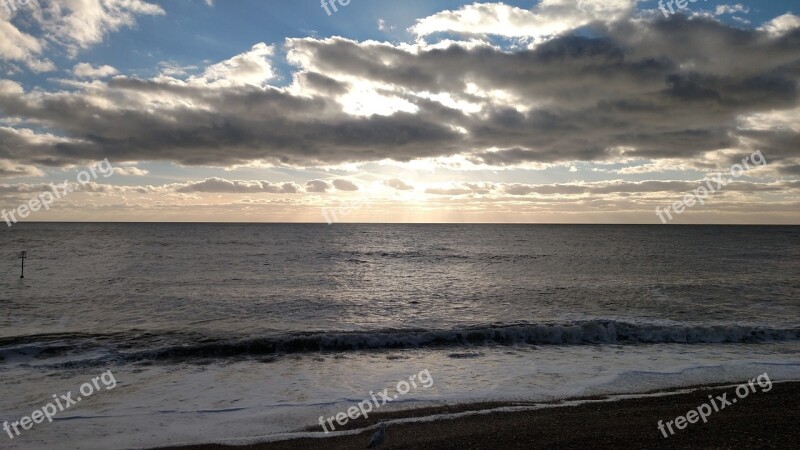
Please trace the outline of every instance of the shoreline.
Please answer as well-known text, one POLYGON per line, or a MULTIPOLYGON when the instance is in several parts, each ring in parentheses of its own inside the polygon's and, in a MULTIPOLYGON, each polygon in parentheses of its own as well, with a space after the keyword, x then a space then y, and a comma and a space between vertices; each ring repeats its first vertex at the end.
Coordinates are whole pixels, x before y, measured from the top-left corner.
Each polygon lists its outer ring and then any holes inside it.
POLYGON ((493 448, 612 447, 625 446, 667 448, 698 448, 741 447, 800 448, 800 433, 796 425, 800 419, 800 381, 774 381, 770 390, 763 392, 759 385, 738 404, 732 404, 710 414, 704 424, 700 419, 681 430, 673 425, 674 434, 664 437, 665 431, 659 431, 658 422, 674 420, 709 402, 709 395, 736 398, 735 390, 740 383, 725 383, 675 388, 644 393, 586 397, 547 402, 474 403, 427 407, 375 414, 353 426, 349 424, 326 436, 316 427, 310 427, 297 433, 298 437, 243 445, 221 444, 184 445, 160 448, 177 450, 268 449, 307 449, 312 448, 341 449, 364 448, 380 422, 388 422, 387 441, 381 448, 392 449, 430 448, 435 449, 493 448))

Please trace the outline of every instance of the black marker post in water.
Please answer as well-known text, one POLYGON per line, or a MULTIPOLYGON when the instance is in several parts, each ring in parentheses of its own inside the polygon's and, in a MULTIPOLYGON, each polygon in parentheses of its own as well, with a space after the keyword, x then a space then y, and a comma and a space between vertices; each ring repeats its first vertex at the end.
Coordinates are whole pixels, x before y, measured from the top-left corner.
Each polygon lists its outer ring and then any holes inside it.
POLYGON ((21 260, 21 274, 20 279, 24 278, 24 260, 27 256, 27 255, 26 251, 21 251, 19 255, 19 257, 21 260))

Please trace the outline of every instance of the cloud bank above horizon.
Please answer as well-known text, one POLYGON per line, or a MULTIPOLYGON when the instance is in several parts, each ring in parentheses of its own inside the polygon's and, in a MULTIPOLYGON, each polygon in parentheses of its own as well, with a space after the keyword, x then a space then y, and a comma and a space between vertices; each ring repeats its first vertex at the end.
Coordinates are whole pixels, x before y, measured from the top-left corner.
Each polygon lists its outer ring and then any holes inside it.
MULTIPOLYGON (((682 217, 683 223, 800 223, 800 19, 786 1, 771 15, 743 5, 712 1, 666 18, 653 3, 628 0, 544 0, 525 6, 500 3, 471 3, 417 17, 398 32, 390 16, 376 18, 372 38, 300 30, 278 39, 241 43, 241 50, 222 59, 189 58, 177 46, 167 55, 161 48, 136 57, 134 69, 103 56, 143 30, 171 26, 171 3, 139 0, 34 1, 0 17, 5 39, 0 46, 0 197, 4 208, 14 208, 39 186, 107 157, 117 168, 115 176, 39 216, 40 220, 136 220, 323 221, 319 211, 356 198, 371 198, 370 207, 349 215, 348 220, 375 222, 657 222, 652 209, 670 204, 714 174, 723 172, 757 149, 764 154, 769 164, 750 171, 717 195, 711 203, 682 217)), ((219 3, 191 2, 196 14, 237 15, 219 3)), ((382 9, 352 3, 336 15, 382 14, 382 9)), ((332 21, 312 3, 306 14, 332 21)))

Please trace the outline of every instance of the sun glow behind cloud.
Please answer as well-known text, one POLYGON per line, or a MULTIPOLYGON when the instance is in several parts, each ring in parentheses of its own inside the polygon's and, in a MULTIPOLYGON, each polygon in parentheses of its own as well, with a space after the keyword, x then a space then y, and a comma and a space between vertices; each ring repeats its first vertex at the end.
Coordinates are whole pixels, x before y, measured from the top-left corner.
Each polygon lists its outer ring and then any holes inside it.
MULTIPOLYGON (((136 0, 99 11, 93 1, 74 9, 41 3, 59 14, 63 34, 84 14, 91 25, 60 46, 34 32, 0 45, 0 62, 9 79, 0 80, 0 199, 12 208, 36 186, 62 177, 65 171, 108 156, 120 168, 107 187, 95 187, 39 218, 50 220, 86 219, 166 220, 321 221, 319 209, 368 196, 372 205, 348 216, 352 221, 609 221, 654 223, 653 207, 669 203, 708 174, 725 169, 758 147, 771 161, 703 209, 681 219, 699 222, 796 222, 799 202, 795 182, 800 176, 798 78, 790 69, 800 58, 793 40, 800 24, 793 12, 756 20, 753 12, 714 3, 691 18, 679 16, 664 20, 626 0, 546 0, 529 7, 492 3, 474 3, 416 18, 407 40, 320 37, 307 31, 285 39, 249 41, 219 59, 182 59, 173 54, 152 63, 151 75, 92 57, 87 50, 122 33, 133 33, 140 20, 172 20, 171 9, 136 0), (29 77, 73 57, 55 76, 39 79, 29 77), (732 14, 750 17, 749 29, 722 22, 732 14)), ((29 11, 0 21, 0 27, 16 27, 29 11)), ((34 17, 44 31, 56 25, 34 17)), ((215 3, 213 13, 224 14, 225 6, 215 3)))

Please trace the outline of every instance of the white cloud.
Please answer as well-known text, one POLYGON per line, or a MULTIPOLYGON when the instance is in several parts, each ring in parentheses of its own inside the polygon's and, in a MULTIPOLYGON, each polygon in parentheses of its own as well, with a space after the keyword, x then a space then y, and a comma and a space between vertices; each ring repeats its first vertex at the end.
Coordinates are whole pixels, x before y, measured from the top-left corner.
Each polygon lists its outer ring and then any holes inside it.
POLYGON ((732 14, 740 12, 743 13, 749 13, 749 8, 741 4, 728 5, 722 4, 724 5, 717 5, 715 11, 715 15, 719 16, 726 14, 732 14))
POLYGON ((199 67, 195 65, 182 66, 172 61, 161 61, 158 65, 160 71, 160 75, 168 77, 182 77, 187 75, 191 72, 197 71, 199 67))
POLYGON ((730 18, 744 25, 750 25, 751 23, 751 21, 747 19, 741 17, 735 16, 733 16, 730 18))
POLYGON ((46 59, 41 59, 37 56, 43 52, 46 42, 28 34, 20 30, 11 22, 14 15, 8 14, 4 11, 0 10, 0 42, 0 60, 21 62, 34 72, 43 72, 55 70, 54 64, 46 59))
POLYGON ((15 163, 13 161, 5 160, 0 160, 0 178, 29 177, 39 177, 44 176, 44 173, 33 165, 27 165, 15 163))
POLYGON ((273 183, 266 181, 249 181, 231 180, 215 177, 211 177, 199 182, 192 182, 182 185, 171 186, 175 191, 181 193, 260 193, 283 194, 295 194, 299 192, 299 186, 291 182, 281 184, 273 183))
POLYGON ((80 51, 102 42, 107 35, 124 27, 131 27, 136 25, 136 15, 164 15, 165 11, 158 5, 139 0, 61 0, 45 2, 42 8, 42 26, 51 41, 64 45, 72 57, 80 51))
POLYGON ((103 78, 118 74, 118 70, 109 65, 104 65, 95 67, 88 63, 79 63, 73 67, 73 74, 79 78, 103 78))
POLYGON ((263 86, 276 75, 268 58, 274 54, 274 47, 259 42, 246 52, 229 59, 207 67, 202 76, 189 77, 189 84, 206 85, 217 87, 225 87, 246 85, 263 86))
POLYGON ((378 20, 378 30, 386 32, 387 31, 394 31, 396 26, 392 25, 388 25, 384 19, 380 18, 378 20))
POLYGON ((595 20, 611 22, 622 18, 630 14, 634 7, 635 0, 543 0, 531 10, 514 7, 501 3, 475 3, 454 11, 447 10, 419 20, 409 30, 420 37, 439 32, 447 32, 471 35, 493 35, 518 38, 529 38, 538 39, 559 34, 587 24, 595 20))
POLYGON ((433 186, 429 186, 425 191, 426 194, 445 196, 478 195, 486 195, 492 193, 497 187, 494 183, 488 182, 461 182, 457 183, 452 183, 438 184, 433 186))
POLYGON ((18 83, 14 81, 10 80, 6 80, 0 79, 0 94, 9 95, 20 95, 24 94, 24 90, 22 86, 18 83))
POLYGON ((0 11, 0 33, 3 37, 0 41, 0 60, 21 62, 30 70, 34 72, 54 71, 56 67, 50 60, 41 56, 50 45, 65 47, 70 57, 74 57, 80 51, 102 42, 107 35, 124 27, 133 27, 136 23, 136 17, 140 15, 164 15, 164 11, 160 6, 140 0, 39 0, 28 3, 24 9, 18 8, 8 14, 4 11, 0 11), (33 29, 37 31, 35 36, 23 30, 33 29))
POLYGON ((144 169, 140 169, 136 167, 115 167, 114 170, 114 174, 124 176, 145 176, 149 174, 149 171, 144 169))
POLYGON ((762 31, 765 31, 771 35, 776 36, 782 35, 791 30, 800 27, 800 17, 794 15, 790 13, 787 13, 772 20, 757 28, 762 31))
POLYGON ((617 170, 610 170, 610 172, 626 175, 654 173, 662 173, 668 171, 686 171, 693 168, 689 165, 676 160, 660 160, 655 162, 639 165, 625 167, 617 170))

